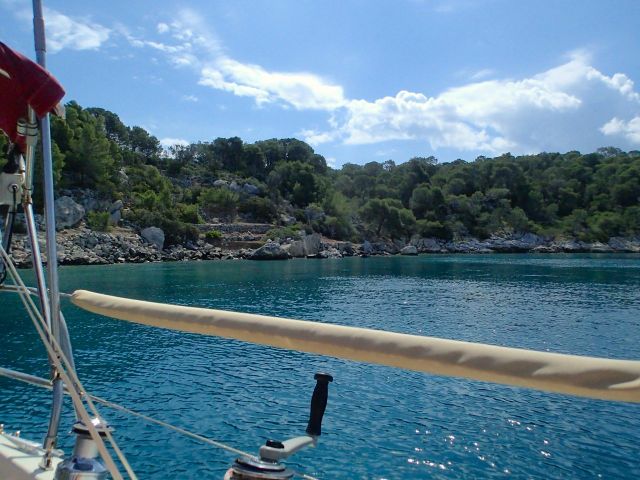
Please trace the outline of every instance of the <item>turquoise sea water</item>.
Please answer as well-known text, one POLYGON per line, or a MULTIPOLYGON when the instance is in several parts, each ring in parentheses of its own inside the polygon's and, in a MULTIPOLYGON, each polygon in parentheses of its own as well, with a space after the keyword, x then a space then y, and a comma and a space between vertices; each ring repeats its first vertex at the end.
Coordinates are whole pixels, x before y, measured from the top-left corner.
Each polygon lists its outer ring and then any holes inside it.
MULTIPOLYGON (((440 377, 129 324, 85 313, 65 301, 63 307, 70 327, 79 374, 92 393, 253 453, 268 438, 285 439, 304 432, 315 371, 329 371, 334 377, 319 447, 297 454, 289 465, 324 479, 492 478, 640 478, 640 405, 596 401, 478 382, 440 377)), ((461 255, 276 262, 266 263, 235 261, 61 268, 63 291, 79 288, 149 300, 244 311, 518 347, 640 360, 640 257, 632 255, 461 255)), ((140 478, 169 479, 221 478, 234 456, 105 408, 101 411, 115 426, 117 439, 140 478)), ((46 376, 46 358, 16 296, 0 293, 0 325, 3 335, 0 365, 46 376)), ((45 432, 49 392, 0 378, 0 421, 9 429, 21 429, 25 437, 41 439, 45 432)), ((73 418, 67 413, 61 443, 69 451, 73 439, 67 432, 73 418)))

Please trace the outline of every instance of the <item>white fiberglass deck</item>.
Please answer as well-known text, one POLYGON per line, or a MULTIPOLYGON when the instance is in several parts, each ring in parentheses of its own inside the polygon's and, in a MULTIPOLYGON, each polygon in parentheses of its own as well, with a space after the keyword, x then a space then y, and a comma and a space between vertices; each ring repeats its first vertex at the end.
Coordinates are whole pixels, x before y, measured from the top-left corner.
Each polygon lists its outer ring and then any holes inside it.
POLYGON ((17 437, 0 432, 0 479, 5 480, 53 480, 56 467, 62 461, 62 457, 54 455, 52 469, 48 470, 44 470, 39 467, 43 452, 39 444, 17 437))

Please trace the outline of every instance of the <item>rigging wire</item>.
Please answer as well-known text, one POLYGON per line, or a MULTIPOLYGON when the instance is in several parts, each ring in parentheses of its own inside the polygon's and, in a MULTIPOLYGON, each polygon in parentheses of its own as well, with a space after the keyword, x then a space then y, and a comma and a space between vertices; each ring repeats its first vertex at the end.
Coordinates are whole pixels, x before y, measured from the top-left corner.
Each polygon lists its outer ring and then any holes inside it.
MULTIPOLYGON (((78 413, 83 422, 88 429, 91 437, 96 443, 97 448, 107 467, 115 480, 124 480, 105 444, 93 425, 82 400, 83 396, 93 415, 100 417, 99 413, 81 383, 55 338, 51 334, 39 311, 30 297, 29 292, 18 273, 11 259, 4 248, 0 245, 0 254, 8 268, 9 273, 14 284, 19 287, 18 292, 21 300, 48 353, 64 382, 69 386, 74 386, 68 390, 78 413)), ((129 463, 117 445, 111 433, 107 429, 106 436, 120 461, 132 480, 138 479, 129 463)))
MULTIPOLYGON (((83 387, 73 369, 69 369, 72 374, 68 374, 62 370, 62 364, 58 368, 65 384, 65 393, 69 394, 76 404, 74 393, 79 394, 79 402, 84 396, 95 416, 100 416, 91 401, 101 404, 109 408, 123 412, 209 445, 216 447, 234 454, 258 460, 257 456, 193 432, 178 426, 157 419, 94 395, 89 394, 83 387), (75 385, 77 392, 69 388, 68 385, 75 385)), ((60 352, 56 358, 68 367, 68 361, 62 352, 56 340, 50 335, 51 346, 47 344, 46 337, 37 324, 47 329, 39 311, 32 302, 30 296, 37 296, 37 290, 32 287, 27 287, 21 280, 10 257, 0 245, 0 255, 9 267, 9 272, 15 285, 0 285, 0 291, 8 291, 18 293, 26 309, 50 355, 55 354, 56 350, 60 352)), ((38 377, 0 367, 0 375, 15 379, 36 386, 51 389, 53 385, 48 381, 38 377)), ((133 472, 124 455, 108 431, 107 437, 130 477, 135 480, 137 478, 133 472)), ((291 468, 295 475, 306 480, 317 480, 317 478, 291 468)), ((115 479, 122 479, 114 463, 117 475, 111 472, 115 479)), ((61 292, 60 296, 71 297, 71 294, 61 292)), ((98 443, 101 456, 107 461, 98 443)), ((93 424, 89 421, 89 430, 93 430, 93 424)), ((86 410, 82 407, 83 413, 87 414, 86 410)), ((105 450, 106 455, 110 457, 109 453, 105 450)), ((100 438, 96 431, 96 437, 100 438)), ((83 422, 87 423, 83 417, 83 422)))
POLYGON ((257 457, 249 453, 201 435, 190 431, 178 426, 154 418, 105 399, 91 395, 93 400, 115 410, 121 411, 140 418, 150 423, 158 425, 186 436, 237 455, 245 456, 258 461, 257 457))
MULTIPOLYGON (((9 272, 14 283, 19 287, 18 292, 28 314, 49 355, 63 380, 66 384, 74 387, 69 392, 80 417, 87 428, 110 472, 116 480, 121 480, 123 478, 100 436, 95 430, 88 413, 83 404, 82 399, 84 390, 75 373, 69 374, 63 367, 63 363, 67 368, 70 364, 64 355, 37 308, 28 294, 25 286, 16 270, 12 261, 4 249, 0 247, 0 253, 9 267, 9 272)), ((88 399, 87 403, 95 416, 99 417, 98 412, 88 399)))
MULTIPOLYGON (((82 386, 77 377, 73 380, 61 371, 65 385, 65 392, 74 398, 73 391, 67 385, 74 384, 79 391, 80 396, 101 404, 109 408, 120 411, 173 431, 206 444, 216 447, 234 454, 258 460, 256 456, 218 441, 190 431, 184 428, 159 420, 116 403, 88 393, 82 386)), ((8 285, 0 286, 0 291, 4 290, 18 293, 40 335, 40 330, 35 322, 37 321, 44 325, 44 321, 29 296, 37 295, 36 289, 32 287, 26 287, 22 282, 16 271, 11 259, 0 245, 0 254, 6 262, 11 264, 10 269, 11 277, 16 285, 8 285), (25 298, 29 301, 34 311, 30 310, 25 298)), ((0 367, 0 376, 5 376, 36 386, 51 389, 52 386, 50 382, 42 378, 0 367)), ((111 444, 132 479, 136 479, 135 473, 127 467, 128 463, 112 437, 108 435, 111 444)), ((317 478, 291 468, 295 475, 306 480, 317 480, 317 478)), ((53 341, 51 346, 46 346, 45 337, 41 334, 41 338, 47 348, 58 349, 57 343, 53 337, 48 337, 53 341)), ((61 352, 58 359, 67 362, 66 358, 61 352)), ((71 297, 68 293, 61 293, 62 296, 71 297)), ((99 416, 96 409, 93 414, 99 416)))
MULTIPOLYGON (((15 285, 0 285, 0 292, 3 291, 18 293, 22 292, 34 296, 38 296, 38 290, 34 287, 26 287, 22 288, 15 285)), ((60 296, 66 298, 72 298, 72 294, 66 293, 64 292, 60 292, 60 296)))
MULTIPOLYGON (((190 438, 237 455, 240 455, 255 460, 259 460, 256 456, 242 450, 233 447, 224 443, 190 431, 186 429, 141 413, 119 404, 91 394, 85 393, 85 395, 90 396, 92 400, 114 410, 120 411, 148 422, 178 433, 190 438)), ((47 389, 52 389, 51 382, 43 378, 10 369, 0 367, 0 375, 9 378, 31 385, 47 389)), ((293 470, 296 475, 307 480, 317 480, 317 478, 299 471, 293 470)), ((69 394, 67 387, 65 385, 65 393, 69 394)))
MULTIPOLYGON (((259 459, 254 455, 249 453, 185 429, 181 427, 159 420, 102 398, 89 394, 85 391, 85 395, 89 397, 94 401, 112 409, 121 411, 140 418, 146 421, 176 432, 191 438, 232 453, 250 458, 255 460, 259 459)), ((44 379, 26 374, 13 371, 0 367, 0 376, 6 376, 36 386, 47 388, 51 388, 50 382, 44 379)), ((0 287, 0 291, 4 290, 9 292, 26 293, 37 297, 37 290, 32 287, 18 287, 14 285, 5 285, 0 287)), ((307 480, 317 480, 316 478, 307 474, 291 469, 296 475, 307 480)), ((71 297, 71 294, 60 292, 60 295, 64 297, 71 297)))

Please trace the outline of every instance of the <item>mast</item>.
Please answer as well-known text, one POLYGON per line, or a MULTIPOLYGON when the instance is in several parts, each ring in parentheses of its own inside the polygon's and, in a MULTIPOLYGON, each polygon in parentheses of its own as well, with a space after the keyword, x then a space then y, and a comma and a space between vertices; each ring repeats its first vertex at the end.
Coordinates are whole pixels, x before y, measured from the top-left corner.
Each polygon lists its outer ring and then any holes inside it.
MULTIPOLYGON (((54 197, 53 167, 51 147, 50 118, 47 112, 40 120, 40 126, 44 173, 43 186, 46 227, 47 272, 49 288, 49 295, 50 329, 54 338, 61 344, 71 345, 69 341, 61 342, 61 329, 60 300, 58 279, 54 197)), ((46 451, 42 466, 50 469, 50 455, 57 442, 63 399, 63 385, 59 374, 56 369, 52 367, 53 397, 52 406, 49 424, 43 447, 46 451)), ((37 63, 46 70, 46 45, 43 12, 41 0, 33 0, 33 9, 34 39, 37 63)), ((70 356, 70 351, 64 353, 70 356)))

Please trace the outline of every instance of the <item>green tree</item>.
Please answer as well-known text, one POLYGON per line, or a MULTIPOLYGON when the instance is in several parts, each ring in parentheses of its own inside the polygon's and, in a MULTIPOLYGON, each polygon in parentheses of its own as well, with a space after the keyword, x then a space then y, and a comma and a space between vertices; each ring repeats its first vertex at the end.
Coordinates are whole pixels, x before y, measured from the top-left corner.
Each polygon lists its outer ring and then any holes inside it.
POLYGON ((417 218, 429 218, 433 220, 443 218, 446 213, 445 201, 443 193, 439 187, 433 187, 427 184, 422 184, 415 189, 414 188, 409 204, 412 211, 413 211, 417 218))
POLYGON ((101 108, 88 108, 86 111, 96 117, 101 117, 103 121, 105 131, 107 138, 121 148, 126 148, 129 144, 129 130, 120 119, 117 114, 101 108))
POLYGON ((421 220, 416 221, 416 230, 419 235, 424 238, 436 238, 448 240, 452 239, 453 234, 448 225, 444 224, 439 221, 421 220))
POLYGON ((403 207, 402 203, 396 199, 371 199, 361 209, 360 214, 365 222, 367 222, 373 229, 376 235, 380 236, 383 231, 387 232, 390 236, 401 236, 410 234, 416 222, 415 217, 411 211, 403 207))
POLYGON ((266 159, 262 150, 256 144, 252 144, 248 145, 244 145, 242 153, 242 164, 244 167, 244 173, 249 176, 264 180, 266 175, 266 159))
POLYGON ((211 216, 219 215, 224 216, 227 220, 232 221, 235 219, 240 195, 225 188, 208 188, 202 190, 198 200, 202 208, 206 215, 211 216))
POLYGON ((622 235, 624 228, 624 220, 618 213, 612 212, 600 212, 587 220, 592 234, 594 238, 602 242, 606 242, 610 237, 622 235))
POLYGON ((229 138, 218 138, 214 140, 212 147, 213 154, 218 164, 224 169, 231 172, 240 172, 244 170, 245 166, 243 160, 243 141, 238 137, 233 137, 229 138))
POLYGON ((253 196, 241 201, 238 208, 239 212, 245 214, 250 215, 254 220, 259 221, 271 222, 277 218, 277 207, 270 199, 256 196, 253 196))
POLYGON ((283 144, 276 139, 267 140, 254 143, 263 153, 265 161, 265 168, 267 173, 273 169, 277 163, 285 160, 285 148, 283 144))
POLYGON ((322 196, 324 186, 319 177, 315 174, 312 166, 298 161, 278 163, 266 180, 269 187, 275 190, 283 197, 299 207, 304 207, 317 200, 322 196))
POLYGON ((154 164, 158 162, 161 154, 162 150, 159 140, 154 136, 150 135, 146 130, 138 126, 135 126, 128 129, 128 139, 127 146, 132 155, 129 156, 130 163, 150 163, 154 164))
POLYGON ((198 210, 198 206, 194 204, 189 205, 182 203, 178 203, 175 208, 177 215, 178 220, 185 223, 198 224, 203 222, 199 214, 198 210))
POLYGON ((74 131, 74 135, 70 143, 70 148, 65 157, 67 170, 74 186, 96 188, 108 192, 112 190, 113 184, 111 180, 113 173, 114 161, 110 154, 110 146, 108 140, 99 134, 95 124, 87 121, 74 131))

